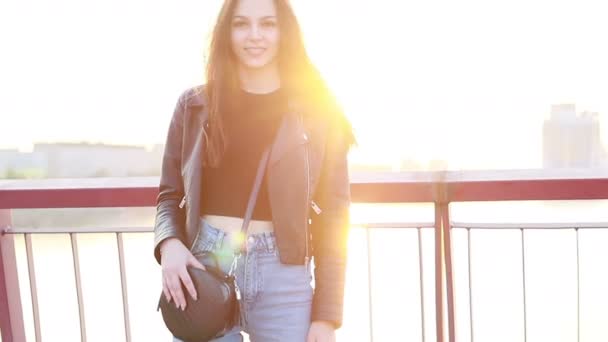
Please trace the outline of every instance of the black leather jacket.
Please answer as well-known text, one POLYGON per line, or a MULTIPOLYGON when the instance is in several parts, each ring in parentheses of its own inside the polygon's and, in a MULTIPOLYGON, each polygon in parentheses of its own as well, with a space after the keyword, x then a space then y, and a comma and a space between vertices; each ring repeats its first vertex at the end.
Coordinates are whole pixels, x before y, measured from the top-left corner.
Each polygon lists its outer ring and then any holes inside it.
MULTIPOLYGON (((281 262, 287 264, 304 264, 313 256, 315 268, 315 287, 311 320, 330 321, 338 328, 342 323, 347 240, 349 225, 350 185, 347 166, 347 154, 349 145, 340 130, 331 125, 327 115, 304 115, 304 109, 291 108, 279 129, 271 152, 267 171, 269 200, 273 215, 272 219, 281 262)), ((179 98, 168 131, 163 158, 154 230, 155 235, 154 252, 156 260, 160 263, 159 243, 170 237, 178 237, 187 247, 191 246, 199 228, 202 158, 205 145, 208 114, 202 85, 185 91, 179 98)))

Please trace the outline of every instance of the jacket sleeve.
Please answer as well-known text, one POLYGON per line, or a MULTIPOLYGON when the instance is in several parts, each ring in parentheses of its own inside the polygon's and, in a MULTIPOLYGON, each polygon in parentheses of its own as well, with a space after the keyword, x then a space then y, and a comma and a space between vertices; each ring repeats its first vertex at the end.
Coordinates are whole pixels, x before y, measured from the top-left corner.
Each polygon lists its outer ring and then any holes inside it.
POLYGON ((179 208, 180 202, 184 195, 184 187, 182 179, 181 166, 181 158, 186 91, 179 98, 175 107, 173 115, 170 122, 163 154, 159 190, 157 198, 157 209, 154 228, 154 254, 156 261, 160 264, 161 259, 159 246, 161 242, 170 237, 183 237, 185 229, 185 211, 179 208))
POLYGON ((312 320, 330 321, 337 329, 342 325, 345 278, 347 255, 347 244, 350 221, 349 217, 350 197, 350 186, 347 157, 350 144, 339 129, 330 129, 326 144, 321 176, 318 187, 315 193, 315 201, 322 211, 319 215, 314 215, 311 226, 315 269, 315 292, 313 297, 312 320))

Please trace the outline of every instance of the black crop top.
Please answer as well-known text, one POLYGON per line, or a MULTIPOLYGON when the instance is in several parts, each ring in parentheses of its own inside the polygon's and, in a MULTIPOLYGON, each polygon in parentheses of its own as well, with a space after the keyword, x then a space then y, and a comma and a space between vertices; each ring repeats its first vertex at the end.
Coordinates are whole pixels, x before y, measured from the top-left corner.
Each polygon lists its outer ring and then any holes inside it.
MULTIPOLYGON (((241 91, 238 101, 234 102, 234 108, 222 114, 224 128, 226 139, 226 149, 218 168, 203 167, 201 193, 201 216, 206 214, 239 217, 244 216, 249 197, 262 153, 267 146, 272 143, 282 117, 287 109, 287 101, 283 91, 279 89, 273 92, 265 94, 257 94, 241 91)), ((266 176, 262 181, 256 204, 252 216, 252 220, 272 220, 272 215, 268 196, 266 176)))

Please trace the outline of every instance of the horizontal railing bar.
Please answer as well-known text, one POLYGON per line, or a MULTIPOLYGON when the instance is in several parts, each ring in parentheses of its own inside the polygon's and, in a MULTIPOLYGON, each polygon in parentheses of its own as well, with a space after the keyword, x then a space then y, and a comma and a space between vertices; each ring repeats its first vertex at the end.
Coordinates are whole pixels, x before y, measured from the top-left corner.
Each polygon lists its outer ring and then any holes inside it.
POLYGON ((23 190, 7 191, 6 197, 11 199, 6 201, 0 201, 0 209, 24 209, 69 208, 100 208, 123 207, 151 207, 156 205, 154 201, 159 191, 154 188, 144 188, 122 189, 101 188, 103 189, 68 189, 46 190, 23 190))
MULTIPOLYGON (((402 172, 352 172, 351 177, 351 199, 353 203, 417 203, 444 202, 499 201, 536 200, 587 200, 608 199, 608 169, 567 169, 563 170, 539 169, 526 170, 402 172)), ((0 180, 0 209, 67 208, 151 207, 156 206, 159 177, 117 177, 112 178, 47 179, 37 180, 0 180)))
MULTIPOLYGON (((372 184, 393 183, 428 184, 439 181, 454 183, 464 183, 474 181, 503 181, 534 180, 571 180, 608 179, 608 168, 556 168, 554 169, 488 170, 446 171, 409 171, 397 172, 357 171, 351 172, 350 178, 352 184, 372 184)), ((133 188, 147 188, 158 187, 159 181, 159 176, 151 176, 147 177, 107 177, 85 178, 57 178, 35 179, 0 179, 0 192, 11 190, 28 190, 33 189, 46 190, 69 189, 87 189, 112 188, 116 189, 133 188)))
POLYGON ((420 228, 424 229, 426 228, 430 229, 434 229, 434 223, 432 222, 376 222, 372 223, 352 223, 351 225, 352 227, 369 228, 373 229, 380 228, 409 228, 416 229, 420 228))
MULTIPOLYGON (((38 234, 56 234, 79 233, 150 233, 154 231, 154 227, 67 227, 8 227, 2 234, 23 234, 27 233, 38 234)), ((368 228, 372 229, 381 228, 425 228, 432 229, 434 223, 430 222, 396 222, 380 223, 377 222, 373 223, 353 223, 352 227, 368 228)))
POLYGON ((450 227, 457 229, 578 229, 608 229, 608 222, 571 222, 555 223, 557 222, 545 223, 542 222, 538 223, 476 223, 452 222, 450 227))
MULTIPOLYGON (((478 223, 452 222, 451 227, 457 229, 573 229, 577 228, 584 229, 608 229, 608 222, 579 222, 549 223, 545 222, 537 223, 478 223)), ((154 227, 71 227, 67 228, 63 227, 8 227, 2 234, 57 234, 80 233, 149 233, 153 232, 154 227)), ((352 223, 352 228, 377 229, 433 229, 434 222, 376 222, 372 223, 352 223)))
MULTIPOLYGON (((454 222, 450 226, 457 229, 461 228, 472 229, 572 229, 576 228, 587 229, 608 229, 608 222, 579 222, 549 223, 545 222, 537 223, 478 223, 454 222)), ((23 234, 27 233, 38 234, 56 234, 79 233, 149 233, 153 232, 153 227, 71 227, 67 228, 63 227, 9 227, 2 233, 7 234, 23 234)), ((419 228, 426 229, 433 229, 434 222, 376 222, 372 223, 352 223, 352 227, 356 228, 383 229, 415 229, 419 228)))
POLYGON ((56 234, 79 233, 149 233, 154 231, 154 227, 67 227, 10 227, 1 232, 4 234, 22 234, 26 233, 39 234, 56 234))
POLYGON ((591 179, 536 179, 528 180, 524 179, 514 180, 505 180, 453 182, 447 182, 446 185, 447 192, 446 197, 451 202, 511 201, 558 200, 603 200, 608 199, 608 178, 600 179, 591 179))
MULTIPOLYGON (((572 229, 576 228, 587 229, 608 229, 608 222, 565 222, 561 223, 557 222, 523 223, 483 223, 453 222, 451 224, 452 228, 481 229, 572 229)), ((28 233, 37 234, 56 234, 79 233, 149 233, 153 232, 154 227, 47 227, 8 227, 1 233, 6 234, 24 234, 28 233)), ((352 227, 357 228, 365 228, 376 229, 380 228, 387 229, 395 228, 397 229, 408 228, 415 229, 419 228, 426 229, 433 229, 434 222, 375 222, 371 223, 352 223, 352 227)))

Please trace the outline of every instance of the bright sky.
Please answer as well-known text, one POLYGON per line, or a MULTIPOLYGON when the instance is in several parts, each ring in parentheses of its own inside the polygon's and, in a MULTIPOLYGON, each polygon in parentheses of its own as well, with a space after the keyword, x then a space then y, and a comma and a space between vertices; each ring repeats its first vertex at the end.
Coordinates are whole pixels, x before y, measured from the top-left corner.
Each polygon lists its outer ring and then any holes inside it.
MULTIPOLYGON (((400 158, 414 158, 423 163, 433 159, 448 159, 450 169, 485 168, 540 168, 542 122, 549 114, 551 104, 576 103, 578 111, 599 111, 603 119, 603 140, 608 143, 608 96, 608 46, 605 35, 608 30, 603 1, 512 0, 508 1, 407 1, 292 0, 302 23, 309 51, 341 101, 355 127, 360 143, 350 159, 356 162, 397 163, 400 158)), ((216 0, 134 1, 119 0, 89 1, 10 1, 0 2, 0 148, 31 149, 33 142, 84 141, 118 144, 163 144, 174 103, 183 89, 202 82, 204 53, 211 24, 220 3, 216 0)))

